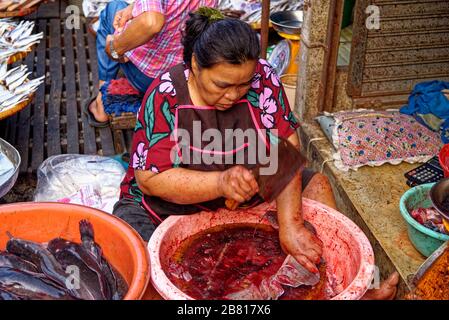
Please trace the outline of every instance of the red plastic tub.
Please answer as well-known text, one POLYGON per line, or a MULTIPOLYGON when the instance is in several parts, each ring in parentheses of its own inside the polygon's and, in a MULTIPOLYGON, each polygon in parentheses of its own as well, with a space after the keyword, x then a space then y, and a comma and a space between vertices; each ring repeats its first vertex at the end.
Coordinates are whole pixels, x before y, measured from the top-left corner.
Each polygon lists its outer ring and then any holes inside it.
POLYGON ((449 144, 445 144, 441 149, 438 156, 440 164, 443 169, 445 178, 449 177, 449 144))
MULTIPOLYGON (((334 291, 337 295, 331 299, 336 300, 356 300, 361 298, 368 289, 374 276, 374 256, 372 248, 365 234, 349 219, 335 210, 313 200, 303 199, 303 210, 304 218, 314 225, 320 238, 323 242, 323 257, 328 264, 329 273, 333 275, 332 282, 337 285, 334 291)), ((171 282, 165 272, 169 263, 169 259, 182 241, 195 234, 212 227, 229 223, 269 223, 263 216, 266 211, 276 208, 267 204, 263 204, 255 208, 246 209, 244 214, 239 211, 230 211, 222 208, 216 212, 202 212, 197 214, 181 216, 169 216, 156 230, 148 243, 151 265, 151 282, 163 298, 178 300, 192 300, 193 298, 180 290, 171 282)))
POLYGON ((4 250, 8 239, 7 231, 16 237, 43 243, 57 237, 62 237, 71 241, 80 243, 79 221, 83 219, 90 221, 94 229, 96 242, 100 245, 106 258, 121 274, 128 284, 129 288, 124 300, 139 300, 143 295, 150 280, 150 268, 147 250, 144 241, 133 228, 118 218, 99 210, 79 205, 54 203, 38 203, 28 202, 4 205, 0 205, 0 250, 4 250))

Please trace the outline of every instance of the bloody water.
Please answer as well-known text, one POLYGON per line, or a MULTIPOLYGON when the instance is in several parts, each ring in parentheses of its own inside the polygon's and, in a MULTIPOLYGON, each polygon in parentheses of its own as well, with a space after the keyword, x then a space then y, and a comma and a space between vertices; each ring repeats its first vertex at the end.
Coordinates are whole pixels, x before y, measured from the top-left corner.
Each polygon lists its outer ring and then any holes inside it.
MULTIPOLYGON (((268 278, 276 273, 284 261, 286 257, 281 248, 277 231, 270 226, 261 224, 232 224, 224 226, 220 226, 206 230, 191 237, 182 242, 170 260, 168 270, 168 276, 173 283, 185 293, 196 299, 225 299, 228 294, 238 292, 253 285, 258 286, 262 280, 268 278)), ((279 299, 293 299, 297 300, 310 299, 325 299, 324 286, 326 275, 325 263, 320 267, 321 275, 321 281, 314 287, 304 286, 297 288, 286 287, 286 293, 279 299)))

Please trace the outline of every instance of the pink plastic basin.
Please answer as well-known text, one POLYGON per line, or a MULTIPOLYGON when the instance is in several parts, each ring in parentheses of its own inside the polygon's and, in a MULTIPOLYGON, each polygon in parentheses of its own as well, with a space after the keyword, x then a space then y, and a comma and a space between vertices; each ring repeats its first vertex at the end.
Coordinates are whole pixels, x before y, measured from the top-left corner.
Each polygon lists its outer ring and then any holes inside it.
MULTIPOLYGON (((323 256, 328 266, 328 274, 332 275, 332 286, 337 294, 332 300, 357 300, 363 296, 371 284, 374 274, 374 257, 372 248, 364 233, 350 220, 340 213, 315 201, 303 199, 303 212, 305 219, 312 223, 316 229, 319 237, 323 242, 323 256)), ((178 300, 193 300, 193 298, 179 290, 168 278, 165 272, 170 258, 174 253, 181 242, 194 234, 218 225, 230 223, 261 223, 270 224, 267 220, 260 218, 267 210, 274 209, 274 205, 263 204, 255 208, 246 210, 245 215, 241 212, 222 209, 217 212, 202 212, 197 214, 185 216, 172 216, 165 220, 155 231, 148 244, 151 266, 151 280, 155 288, 163 298, 178 300)))

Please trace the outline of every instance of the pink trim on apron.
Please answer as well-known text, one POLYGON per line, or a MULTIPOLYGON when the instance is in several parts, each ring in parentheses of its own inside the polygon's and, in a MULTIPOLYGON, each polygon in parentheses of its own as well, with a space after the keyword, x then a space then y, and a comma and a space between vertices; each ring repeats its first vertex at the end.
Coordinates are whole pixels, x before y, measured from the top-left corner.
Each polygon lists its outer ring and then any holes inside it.
POLYGON ((147 211, 160 223, 162 223, 163 220, 160 218, 158 214, 153 211, 150 206, 146 203, 145 198, 146 197, 142 197, 142 204, 147 211))
POLYGON ((249 143, 246 143, 241 146, 237 148, 230 151, 224 151, 226 152, 221 151, 217 151, 205 150, 190 146, 190 149, 201 153, 210 154, 226 155, 231 154, 235 154, 239 151, 244 149, 250 145, 249 143))
MULTIPOLYGON (((176 148, 179 156, 182 162, 182 154, 178 142, 178 124, 179 114, 178 110, 181 109, 211 110, 217 109, 212 106, 203 106, 185 105, 181 105, 176 108, 175 115, 175 121, 174 132, 173 132, 176 143, 176 148)), ((266 138, 261 131, 261 129, 258 123, 255 115, 252 109, 251 105, 247 99, 243 99, 236 102, 237 103, 245 102, 249 110, 254 124, 256 128, 257 132, 259 136, 262 140, 265 145, 269 147, 266 138)), ((231 151, 212 151, 204 150, 191 146, 189 146, 191 150, 193 150, 201 153, 222 155, 235 154, 243 149, 248 147, 250 144, 246 143, 238 148, 231 151)))
POLYGON ((181 105, 176 108, 178 109, 188 109, 205 110, 215 110, 216 108, 212 106, 202 106, 186 105, 181 105))

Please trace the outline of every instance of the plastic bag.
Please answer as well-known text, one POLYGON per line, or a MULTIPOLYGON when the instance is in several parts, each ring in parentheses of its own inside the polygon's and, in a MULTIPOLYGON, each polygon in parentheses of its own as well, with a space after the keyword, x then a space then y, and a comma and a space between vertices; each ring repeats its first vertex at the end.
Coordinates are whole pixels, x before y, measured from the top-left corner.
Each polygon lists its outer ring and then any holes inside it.
MULTIPOLYGON (((296 261, 297 260, 290 255, 288 255, 279 269, 276 273, 267 279, 263 279, 259 285, 252 284, 242 290, 230 293, 224 298, 232 300, 276 300, 285 293, 284 286, 288 286, 296 288, 302 285, 315 286, 320 280, 320 273, 316 274, 309 271, 296 261)), ((279 228, 276 211, 268 210, 264 216, 274 229, 278 230, 279 228)), ((307 221, 305 221, 305 225, 312 233, 317 234, 315 228, 307 221)), ((320 263, 325 263, 322 259, 320 263)))
MULTIPOLYGON (((88 18, 99 17, 101 12, 106 6, 109 2, 114 1, 112 0, 83 0, 82 6, 84 15, 88 18)), ((134 0, 124 0, 129 4, 133 3, 136 1, 134 0)))
POLYGON ((242 290, 230 293, 224 298, 232 300, 276 300, 284 294, 284 286, 288 286, 296 288, 302 285, 312 286, 316 284, 320 281, 320 274, 315 274, 310 272, 299 264, 291 255, 288 255, 279 269, 276 273, 267 279, 263 279, 259 285, 252 284, 242 290))
POLYGON ((88 155, 69 154, 67 155, 59 155, 48 158, 40 166, 37 173, 38 180, 34 200, 38 202, 47 201, 79 204, 99 209, 112 214, 113 206, 118 200, 120 192, 120 184, 125 174, 125 170, 119 162, 107 157, 88 155))

